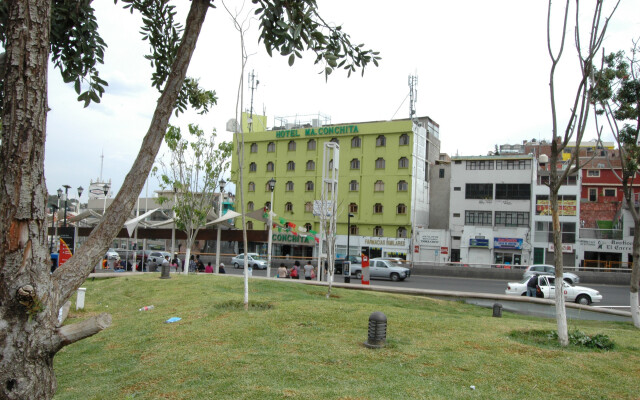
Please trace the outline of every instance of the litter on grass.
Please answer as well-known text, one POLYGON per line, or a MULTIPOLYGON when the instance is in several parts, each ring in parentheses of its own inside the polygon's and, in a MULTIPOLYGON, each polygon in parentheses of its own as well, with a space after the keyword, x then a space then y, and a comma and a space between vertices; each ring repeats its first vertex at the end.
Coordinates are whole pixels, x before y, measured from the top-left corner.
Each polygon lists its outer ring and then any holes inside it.
POLYGON ((165 321, 165 323, 171 323, 176 322, 181 320, 181 318, 179 317, 172 317, 165 321))

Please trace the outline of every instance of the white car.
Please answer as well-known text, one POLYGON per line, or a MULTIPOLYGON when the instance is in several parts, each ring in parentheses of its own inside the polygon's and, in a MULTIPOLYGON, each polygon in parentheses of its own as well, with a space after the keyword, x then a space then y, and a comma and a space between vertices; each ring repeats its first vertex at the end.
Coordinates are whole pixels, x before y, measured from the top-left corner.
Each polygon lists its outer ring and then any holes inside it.
MULTIPOLYGON (((528 266, 523 275, 523 279, 533 276, 535 273, 542 274, 546 274, 555 275, 555 266, 546 264, 537 264, 528 266)), ((563 272, 563 280, 571 284, 576 284, 580 282, 579 277, 575 274, 568 272, 563 272)))
MULTIPOLYGON (((247 261, 250 268, 257 269, 267 269, 267 259, 263 257, 257 253, 247 253, 247 261)), ((246 254, 242 253, 230 259, 232 264, 236 269, 240 268, 244 268, 244 258, 246 254)))
MULTIPOLYGON (((575 302, 584 305, 588 305, 594 302, 600 302, 603 296, 596 290, 581 286, 575 286, 563 281, 563 290, 566 301, 575 302)), ((540 275, 538 278, 538 284, 544 298, 551 299, 555 299, 555 277, 550 275, 540 275)), ((526 296, 527 288, 527 282, 531 278, 527 277, 518 282, 509 282, 505 291, 506 294, 511 295, 526 296)))
POLYGON ((109 248, 105 256, 108 260, 118 260, 120 259, 120 255, 117 253, 115 249, 111 248, 109 248))

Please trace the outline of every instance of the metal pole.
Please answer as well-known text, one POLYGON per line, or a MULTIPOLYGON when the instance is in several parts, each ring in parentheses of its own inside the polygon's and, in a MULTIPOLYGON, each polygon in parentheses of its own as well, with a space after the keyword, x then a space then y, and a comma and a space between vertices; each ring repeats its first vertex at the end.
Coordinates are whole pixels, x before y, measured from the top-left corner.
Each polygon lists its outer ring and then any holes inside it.
POLYGON ((267 278, 271 277, 270 276, 271 263, 272 253, 272 232, 273 224, 272 215, 274 195, 274 185, 272 185, 270 180, 271 196, 269 214, 269 226, 268 247, 268 251, 267 274, 267 278))
MULTIPOLYGON (((50 206, 52 209, 52 229, 55 233, 55 214, 57 211, 58 207, 54 206, 56 205, 51 204, 50 206)), ((50 253, 53 253, 53 243, 55 235, 56 234, 52 232, 50 243, 50 253)))
POLYGON ((348 225, 347 244, 347 256, 346 254, 347 261, 349 260, 350 250, 350 220, 352 216, 352 214, 350 213, 348 213, 348 225))
MULTIPOLYGON (((56 251, 57 249, 59 254, 59 243, 58 234, 58 230, 59 220, 55 225, 54 236, 55 241, 56 239, 56 251)), ((57 191, 58 198, 57 202, 56 213, 55 217, 59 216, 57 215, 60 205, 60 199, 62 195, 62 189, 59 188, 57 191)))
POLYGON ((175 254, 175 219, 176 217, 175 208, 177 200, 177 190, 174 186, 174 193, 173 214, 173 219, 171 235, 171 250, 172 258, 175 254))
MULTIPOLYGON (((218 223, 217 232, 216 248, 215 269, 215 273, 217 274, 219 273, 220 257, 220 251, 221 229, 221 223, 222 222, 218 223)), ((224 184, 222 184, 220 189, 219 202, 219 207, 218 218, 221 218, 222 214, 222 208, 224 188, 224 184)))
POLYGON ((63 185, 63 186, 65 189, 65 201, 64 220, 64 226, 66 229, 67 225, 67 213, 68 195, 68 189, 72 186, 67 185, 63 185))

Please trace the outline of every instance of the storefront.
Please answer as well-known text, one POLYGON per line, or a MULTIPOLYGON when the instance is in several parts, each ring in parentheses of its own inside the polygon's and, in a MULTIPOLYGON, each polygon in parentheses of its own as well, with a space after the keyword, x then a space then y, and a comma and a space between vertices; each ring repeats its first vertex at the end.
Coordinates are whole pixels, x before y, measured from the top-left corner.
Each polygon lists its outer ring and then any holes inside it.
POLYGON ((338 235, 336 239, 336 257, 345 257, 347 250, 347 239, 349 242, 349 255, 366 254, 371 258, 384 257, 390 257, 408 259, 409 243, 409 238, 391 238, 377 237, 355 236, 338 235))
POLYGON ((495 237, 493 241, 494 255, 493 263, 501 265, 522 265, 522 258, 523 238, 505 238, 495 237))

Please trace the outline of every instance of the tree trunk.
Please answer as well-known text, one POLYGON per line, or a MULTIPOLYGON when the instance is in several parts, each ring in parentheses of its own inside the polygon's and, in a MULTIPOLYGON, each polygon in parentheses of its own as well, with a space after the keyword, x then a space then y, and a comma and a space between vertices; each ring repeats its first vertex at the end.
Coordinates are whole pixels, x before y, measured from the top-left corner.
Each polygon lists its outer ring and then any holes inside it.
MULTIPOLYGON (((640 220, 634 212, 636 221, 635 222, 635 230, 636 234, 634 235, 632 252, 633 254, 632 271, 630 281, 630 310, 633 323, 636 328, 640 328, 640 310, 638 292, 640 282, 640 235, 637 233, 640 232, 640 220)), ((632 207, 634 206, 633 202, 629 202, 632 207)))
POLYGON ((4 95, 2 142, 0 150, 0 233, 0 303, 0 399, 47 399, 53 397, 56 387, 52 358, 64 346, 92 335, 109 326, 110 318, 107 314, 94 317, 80 323, 58 328, 58 311, 88 276, 130 213, 149 173, 161 144, 209 5, 209 0, 192 0, 183 39, 139 154, 121 189, 105 217, 86 242, 68 262, 50 274, 45 212, 47 196, 44 174, 47 98, 47 70, 49 50, 50 0, 17 0, 8 3, 6 67, 3 77, 4 95))
POLYGON ((560 345, 565 346, 569 345, 568 338, 568 329, 567 324, 565 302, 563 290, 563 270, 562 247, 562 236, 559 218, 558 201, 558 190, 550 191, 550 199, 552 212, 552 216, 554 249, 555 279, 555 303, 557 328, 560 345))

